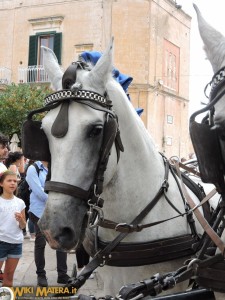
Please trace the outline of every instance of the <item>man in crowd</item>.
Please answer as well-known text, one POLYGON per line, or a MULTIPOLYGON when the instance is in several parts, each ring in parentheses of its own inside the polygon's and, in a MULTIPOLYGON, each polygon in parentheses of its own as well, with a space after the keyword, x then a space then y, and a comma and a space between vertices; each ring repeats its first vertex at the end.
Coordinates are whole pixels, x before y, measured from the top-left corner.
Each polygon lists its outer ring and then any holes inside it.
MULTIPOLYGON (((44 235, 42 234, 38 225, 38 221, 43 213, 48 196, 44 190, 44 186, 46 178, 48 171, 48 163, 44 161, 36 161, 35 163, 40 171, 39 175, 34 165, 30 165, 27 170, 26 180, 28 183, 31 190, 30 201, 29 213, 29 217, 34 224, 36 234, 34 251, 35 265, 36 263, 37 284, 38 286, 47 287, 48 285, 45 268, 45 253, 46 241, 44 235)), ((56 250, 56 254, 57 268, 58 276, 57 283, 66 284, 70 278, 67 274, 67 253, 62 251, 56 250)))

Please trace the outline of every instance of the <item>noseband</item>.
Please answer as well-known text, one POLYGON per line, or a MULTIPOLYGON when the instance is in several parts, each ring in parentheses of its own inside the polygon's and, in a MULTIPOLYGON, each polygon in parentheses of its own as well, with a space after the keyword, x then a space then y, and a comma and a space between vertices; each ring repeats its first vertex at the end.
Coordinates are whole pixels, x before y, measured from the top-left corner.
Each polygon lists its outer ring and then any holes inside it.
MULTIPOLYGON (((61 182, 47 180, 45 184, 45 191, 49 192, 50 191, 66 194, 76 198, 82 199, 86 204, 97 209, 103 207, 103 201, 100 197, 103 190, 104 174, 107 168, 108 161, 113 143, 115 144, 117 155, 117 162, 119 161, 120 151, 124 151, 120 135, 118 120, 118 118, 112 108, 112 104, 107 95, 101 95, 95 92, 82 89, 82 85, 78 82, 76 82, 76 75, 77 69, 82 69, 89 70, 88 65, 83 62, 77 62, 71 64, 64 74, 62 79, 63 89, 49 95, 45 98, 45 105, 43 108, 35 110, 29 113, 26 121, 23 126, 22 135, 25 141, 23 144, 24 155, 29 158, 29 154, 26 153, 29 146, 26 136, 32 133, 37 121, 32 120, 33 115, 45 111, 49 111, 55 108, 61 104, 59 112, 51 128, 51 134, 57 138, 62 138, 66 135, 69 126, 68 113, 69 106, 72 101, 91 107, 93 109, 105 112, 105 120, 103 130, 103 135, 102 144, 100 149, 98 162, 93 181, 88 190, 85 190, 79 187, 61 182)), ((39 124, 38 126, 37 135, 43 137, 44 133, 39 124)), ((42 159, 38 158, 38 160, 46 160, 42 159)))

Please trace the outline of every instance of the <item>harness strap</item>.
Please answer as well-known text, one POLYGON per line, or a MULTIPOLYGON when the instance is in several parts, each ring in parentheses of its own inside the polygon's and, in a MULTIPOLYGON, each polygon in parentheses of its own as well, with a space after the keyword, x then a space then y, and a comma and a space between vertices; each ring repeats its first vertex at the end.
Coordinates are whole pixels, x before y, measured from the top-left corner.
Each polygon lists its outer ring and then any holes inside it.
POLYGON ((214 188, 211 192, 206 195, 206 197, 204 197, 202 201, 191 210, 194 212, 194 210, 198 208, 211 199, 217 192, 216 188, 214 188))
POLYGON ((68 131, 69 123, 68 119, 69 107, 69 103, 68 101, 62 103, 60 110, 53 124, 51 129, 51 133, 54 137, 59 138, 61 138, 65 136, 68 131))
POLYGON ((144 229, 152 227, 163 223, 177 218, 183 216, 187 214, 187 212, 185 212, 185 213, 177 215, 173 217, 150 223, 144 224, 139 224, 135 225, 124 223, 117 223, 113 221, 106 219, 105 219, 98 224, 101 227, 109 229, 113 229, 119 232, 128 232, 126 233, 138 232, 142 231, 144 229))
POLYGON ((63 89, 70 89, 72 85, 76 82, 77 69, 79 65, 78 63, 73 62, 66 70, 63 75, 62 80, 62 85, 63 89))
POLYGON ((178 214, 183 216, 183 215, 175 206, 170 200, 167 196, 165 192, 164 195, 164 196, 169 205, 175 210, 178 214))
POLYGON ((99 155, 99 159, 98 164, 96 171, 95 178, 93 182, 94 185, 96 185, 96 192, 99 196, 101 194, 103 190, 104 174, 106 170, 108 163, 110 153, 111 149, 116 137, 118 124, 115 118, 113 118, 109 115, 106 115, 106 121, 105 121, 103 137, 102 143, 99 155))
MULTIPOLYGON (((69 100, 62 103, 60 110, 53 124, 51 129, 51 133, 54 137, 61 138, 65 136, 68 131, 69 123, 68 116, 69 104, 69 100)), ((76 72, 78 67, 78 63, 72 63, 67 69, 64 74, 62 78, 62 83, 63 89, 70 89, 73 84, 75 83, 76 79, 76 72)))
MULTIPOLYGON (((222 220, 223 220, 225 212, 224 201, 221 201, 219 205, 218 205, 216 209, 213 213, 212 218, 210 221, 210 225, 211 225, 213 230, 218 232, 218 235, 221 236, 224 229, 224 226, 220 226, 222 220)), ((204 233, 199 244, 202 245, 202 246, 198 254, 198 258, 201 259, 205 256, 206 253, 208 248, 214 241, 213 242, 211 238, 205 231, 204 233)), ((214 249, 214 254, 216 250, 217 249, 214 249)), ((214 248, 214 243, 213 246, 214 248)))
MULTIPOLYGON (((143 242, 123 242, 119 243, 116 247, 111 253, 111 259, 107 263, 107 265, 120 267, 125 266, 140 266, 153 264, 180 258, 183 257, 189 257, 193 255, 195 251, 192 246, 196 243, 196 238, 189 234, 184 235, 175 237, 160 239, 155 241, 143 242)), ((98 249, 102 249, 109 243, 98 239, 98 249)), ((89 246, 85 240, 84 244, 88 251, 91 250, 89 247, 93 247, 93 243, 89 246)), ((92 256, 94 253, 93 248, 91 254, 92 256)), ((94 242, 92 239, 92 243, 94 242)), ((91 243, 91 241, 88 242, 91 243)))
POLYGON ((188 265, 184 266, 180 269, 175 276, 176 283, 179 283, 187 280, 194 276, 198 275, 199 277, 199 268, 202 269, 203 269, 215 264, 215 263, 223 261, 223 257, 222 254, 218 254, 214 256, 206 259, 205 260, 201 260, 197 259, 196 261, 195 257, 188 265), (196 267, 197 264, 197 269, 196 267))
MULTIPOLYGON (((79 278, 73 278, 69 283, 69 287, 80 288, 93 271, 95 269, 100 265, 102 265, 110 261, 111 253, 129 233, 131 231, 127 230, 125 232, 121 232, 112 242, 108 244, 101 250, 97 252, 91 262, 89 263, 78 277, 79 278)), ((164 159, 165 163, 165 175, 163 183, 160 189, 153 199, 140 213, 131 223, 131 228, 135 228, 140 229, 140 222, 156 204, 162 195, 167 191, 168 187, 168 180, 167 182, 169 171, 169 165, 168 161, 164 159)), ((189 270, 186 275, 188 280, 190 278, 191 270, 189 270)), ((114 226, 114 222, 108 221, 109 226, 114 226)), ((189 205, 196 210, 195 205, 189 205)), ((146 223, 143 227, 147 225, 146 223)), ((159 222, 154 222, 157 223, 159 222)))
POLYGON ((124 152, 124 146, 123 146, 120 134, 119 126, 118 124, 117 131, 117 132, 115 140, 115 144, 117 156, 117 163, 119 162, 120 156, 120 152, 124 152))
MULTIPOLYGON (((108 260, 110 260, 112 250, 130 233, 128 232, 125 232, 121 233, 103 249, 98 252, 91 261, 87 264, 85 268, 77 278, 73 278, 69 281, 68 286, 71 287, 80 288, 85 282, 96 268, 100 265, 104 265, 108 260)), ((169 187, 164 183, 168 181, 168 176, 169 170, 168 172, 169 165, 165 169, 165 171, 164 180, 162 185, 157 193, 150 203, 146 205, 146 206, 135 218, 131 223, 131 225, 135 226, 139 224, 142 219, 150 212, 157 203, 163 194, 166 187, 167 188, 169 187)), ((168 161, 165 161, 166 165, 168 165, 168 161)))
MULTIPOLYGON (((164 191, 164 197, 174 210, 178 212, 178 215, 175 216, 170 218, 150 223, 144 224, 138 224, 134 226, 135 225, 124 223, 118 223, 111 220, 105 219, 99 221, 98 225, 101 227, 115 230, 119 232, 126 232, 130 233, 135 232, 139 232, 146 228, 152 227, 163 223, 174 219, 182 216, 188 215, 188 221, 190 226, 192 230, 193 235, 197 235, 196 230, 192 228, 192 225, 190 219, 190 214, 196 209, 206 203, 210 199, 217 193, 216 188, 215 188, 201 200, 201 202, 192 209, 188 208, 184 213, 182 213, 178 210, 176 208, 172 203, 167 196, 165 192, 168 188, 168 183, 167 185, 165 180, 163 184, 165 188, 164 191)), ((183 195, 182 190, 180 190, 183 199, 185 202, 185 199, 183 195)), ((174 169, 168 168, 172 171, 174 169)), ((177 182, 177 183, 179 187, 179 182, 177 182)))
POLYGON ((189 166, 182 164, 184 163, 179 162, 179 166, 183 169, 193 174, 199 176, 197 177, 201 177, 201 174, 197 171, 190 167, 187 167, 189 166))
POLYGON ((46 181, 45 184, 45 191, 52 191, 65 194, 68 195, 77 197, 87 201, 89 198, 89 191, 84 190, 78 187, 68 184, 60 182, 52 181, 46 181))
POLYGON ((130 224, 124 223, 119 223, 106 219, 100 221, 98 225, 101 227, 109 229, 113 229, 120 232, 128 232, 130 233, 135 232, 139 232, 144 229, 147 228, 155 226, 174 219, 180 217, 182 217, 190 213, 190 212, 194 212, 194 210, 200 207, 205 203, 209 201, 217 192, 215 187, 210 193, 206 195, 201 202, 192 209, 189 210, 183 213, 178 212, 179 214, 173 217, 150 223, 144 224, 138 224, 135 226, 130 224))
MULTIPOLYGON (((206 220, 201 214, 199 210, 196 208, 194 211, 194 213, 199 222, 203 228, 210 237, 212 240, 220 250, 224 256, 225 245, 221 239, 217 234, 212 228, 206 220)), ((175 166, 176 166, 177 174, 179 175, 181 182, 182 189, 186 199, 191 208, 194 209, 196 206, 193 200, 188 193, 186 188, 184 184, 182 179, 181 174, 178 163, 176 163, 175 166)))

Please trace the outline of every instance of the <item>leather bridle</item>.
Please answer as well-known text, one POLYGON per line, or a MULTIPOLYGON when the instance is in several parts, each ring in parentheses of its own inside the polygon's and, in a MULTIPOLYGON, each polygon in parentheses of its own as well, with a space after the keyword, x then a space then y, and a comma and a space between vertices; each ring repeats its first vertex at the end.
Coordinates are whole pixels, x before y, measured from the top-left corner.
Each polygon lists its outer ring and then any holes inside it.
POLYGON ((45 99, 45 107, 30 112, 28 116, 28 121, 33 122, 32 119, 33 115, 42 112, 51 110, 61 105, 59 112, 51 128, 51 134, 57 138, 61 138, 65 136, 68 130, 69 124, 68 113, 70 102, 76 102, 90 107, 93 109, 101 111, 105 113, 105 119, 103 129, 102 143, 100 148, 99 157, 93 180, 88 190, 84 190, 83 188, 62 182, 54 181, 51 180, 51 168, 49 168, 49 173, 46 180, 45 187, 45 192, 53 192, 62 193, 82 200, 90 209, 88 213, 89 217, 89 226, 96 226, 96 219, 102 219, 101 217, 103 213, 101 209, 104 201, 100 197, 103 191, 104 176, 107 166, 112 146, 115 144, 118 163, 120 156, 120 151, 123 152, 124 150, 120 135, 119 125, 117 116, 113 110, 111 100, 108 98, 107 93, 101 95, 95 92, 82 89, 82 85, 78 82, 76 82, 76 77, 77 69, 90 69, 86 63, 79 61, 71 64, 64 74, 62 80, 63 89, 49 95, 45 99))
MULTIPOLYGON (((103 189, 104 173, 106 169, 112 145, 115 143, 118 155, 118 161, 119 159, 119 151, 123 151, 122 144, 120 137, 119 127, 116 115, 113 113, 103 109, 106 113, 104 126, 103 139, 99 155, 99 158, 95 174, 94 179, 89 189, 85 190, 79 187, 64 183, 52 181, 46 181, 45 188, 46 191, 53 191, 66 194, 75 197, 79 198, 85 201, 92 199, 92 203, 96 203, 96 195, 100 195, 103 189)), ((79 101, 78 102, 86 105, 90 104, 87 102, 79 101)), ((98 109, 98 107, 92 105, 93 109, 98 109)))

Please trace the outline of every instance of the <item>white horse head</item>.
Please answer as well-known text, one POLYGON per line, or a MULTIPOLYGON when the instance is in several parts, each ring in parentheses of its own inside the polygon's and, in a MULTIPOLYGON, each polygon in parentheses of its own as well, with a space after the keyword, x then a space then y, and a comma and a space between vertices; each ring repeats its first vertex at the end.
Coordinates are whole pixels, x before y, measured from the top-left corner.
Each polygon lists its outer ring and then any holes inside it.
MULTIPOLYGON (((113 220, 116 224, 125 222, 129 225, 151 200, 152 201, 167 182, 164 158, 158 152, 150 136, 119 83, 112 76, 111 72, 113 67, 112 58, 113 47, 112 42, 94 67, 78 64, 76 70, 76 83, 69 86, 69 90, 60 91, 49 97, 53 104, 58 94, 67 101, 60 100, 63 104, 52 108, 42 120, 42 127, 48 139, 51 156, 51 181, 47 188, 50 192, 44 213, 39 222, 40 227, 45 234, 51 247, 56 248, 70 249, 78 246, 83 241, 88 223, 92 205, 88 200, 89 192, 94 198, 99 192, 104 200, 103 210, 105 219, 113 220), (86 99, 73 101, 71 92, 85 94, 86 99), (109 105, 104 106, 97 104, 94 100, 89 98, 90 92, 95 97, 99 97, 100 101, 106 101, 109 105), (118 151, 123 150, 118 134, 120 129, 124 151, 119 158, 118 151), (106 164, 101 165, 102 157, 106 157, 106 164), (110 152, 109 156, 104 154, 110 152), (57 135, 58 131, 62 135, 57 135)), ((108 273, 105 282, 105 293, 115 293, 123 283, 134 282, 152 274, 174 270, 175 266, 175 261, 148 266, 142 266, 134 268, 120 268, 119 274, 116 268, 107 267, 103 268, 108 273)), ((166 198, 163 192, 159 200, 150 213, 144 216, 141 222, 145 224, 172 217, 178 213, 174 209, 184 212, 183 200, 178 188, 176 176, 168 172, 168 190, 165 188, 166 198), (167 199, 171 199, 171 205, 167 199)), ((152 228, 130 234, 125 238, 125 242, 140 243, 176 237, 191 234, 186 218, 180 217, 165 224, 160 224, 152 228)), ((58 78, 60 73, 58 64, 49 50, 45 49, 48 58, 44 60, 46 70, 51 69, 52 76, 58 78)), ((103 227, 98 228, 99 240, 108 242, 112 240, 119 234, 114 230, 103 227)), ((55 85, 56 91, 61 86, 57 78, 55 85)), ((71 72, 66 72, 66 76, 62 78, 63 83, 66 78, 71 72)), ((197 198, 191 193, 196 203, 198 202, 197 198)), ((180 260, 176 262, 180 268, 180 260)), ((164 261, 168 259, 164 256, 164 261)))
MULTIPOLYGON (((57 116, 59 109, 51 110, 43 120, 42 125, 48 138, 52 160, 51 169, 51 181, 58 181, 73 185, 87 191, 91 185, 96 171, 103 138, 103 133, 105 118, 107 114, 103 108, 94 109, 88 106, 72 102, 70 105, 68 118, 69 122, 68 131, 63 140, 63 145, 61 139, 51 138, 52 119, 57 116), (77 133, 76 138, 73 132, 77 133)), ((58 216, 59 227, 55 234, 58 238, 58 243, 65 248, 69 249, 77 245, 79 241, 83 239, 84 230, 87 219, 87 201, 83 201, 66 195, 59 195, 55 193, 50 193, 49 199, 53 198, 54 204, 54 208, 49 200, 46 211, 50 209, 61 211, 68 210, 68 213, 58 216), (75 216, 77 227, 72 225, 75 216), (73 212, 77 212, 76 217, 73 212), (68 225, 66 220, 70 220, 68 225)), ((104 95, 106 82, 112 71, 112 54, 113 48, 111 44, 103 57, 90 72, 83 70, 77 71, 77 78, 76 82, 82 85, 82 90, 94 92, 98 92, 98 94, 104 95)), ((61 89, 62 85, 62 73, 54 54, 50 49, 44 47, 44 66, 49 75, 50 79, 55 90, 61 89)), ((116 168, 116 155, 113 148, 110 161, 112 166, 111 171, 106 173, 105 185, 112 179, 116 168)), ((50 225, 55 226, 55 220, 50 221, 50 225)), ((47 220, 43 221, 44 217, 41 222, 46 224, 47 220)))
MULTIPOLYGON (((200 34, 204 44, 204 49, 206 53, 207 57, 211 64, 213 70, 215 74, 222 68, 225 67, 225 37, 219 32, 206 22, 201 13, 198 7, 194 3, 194 7, 197 14, 198 24, 200 34)), ((215 104, 215 122, 216 126, 224 130, 225 126, 225 95, 215 104)), ((223 86, 218 92, 224 91, 224 84, 223 86)), ((221 78, 220 74, 217 75, 221 78)), ((224 73, 225 75, 225 70, 224 73)))

